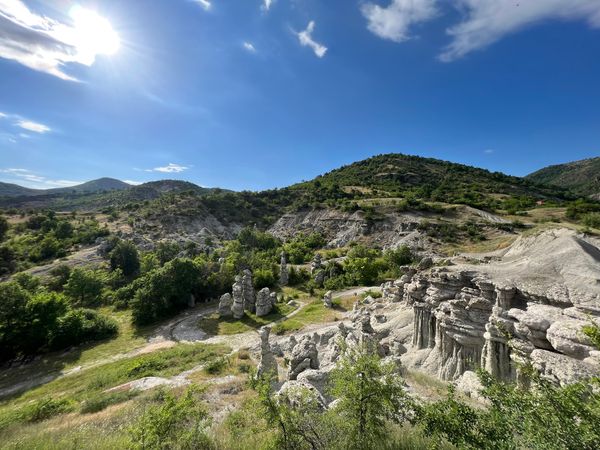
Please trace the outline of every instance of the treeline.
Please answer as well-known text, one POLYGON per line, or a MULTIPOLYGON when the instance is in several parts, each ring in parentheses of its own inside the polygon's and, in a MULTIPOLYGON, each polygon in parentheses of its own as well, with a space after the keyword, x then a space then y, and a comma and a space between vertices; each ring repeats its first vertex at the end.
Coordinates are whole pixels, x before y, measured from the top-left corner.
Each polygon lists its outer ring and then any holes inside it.
POLYGON ((0 283, 0 363, 53 350, 61 350, 85 342, 104 339, 116 335, 118 328, 113 320, 93 310, 81 308, 73 298, 58 292, 54 292, 39 284, 39 279, 23 274, 14 281, 0 283))

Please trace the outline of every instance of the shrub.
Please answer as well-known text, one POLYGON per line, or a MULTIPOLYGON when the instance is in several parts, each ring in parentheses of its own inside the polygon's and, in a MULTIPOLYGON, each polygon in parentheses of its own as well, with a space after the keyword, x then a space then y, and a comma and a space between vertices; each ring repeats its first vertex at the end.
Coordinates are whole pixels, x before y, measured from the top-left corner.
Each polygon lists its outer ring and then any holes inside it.
POLYGON ((121 269, 124 276, 128 277, 138 275, 140 268, 140 262, 137 247, 132 242, 124 241, 119 241, 109 254, 111 268, 112 270, 121 269))

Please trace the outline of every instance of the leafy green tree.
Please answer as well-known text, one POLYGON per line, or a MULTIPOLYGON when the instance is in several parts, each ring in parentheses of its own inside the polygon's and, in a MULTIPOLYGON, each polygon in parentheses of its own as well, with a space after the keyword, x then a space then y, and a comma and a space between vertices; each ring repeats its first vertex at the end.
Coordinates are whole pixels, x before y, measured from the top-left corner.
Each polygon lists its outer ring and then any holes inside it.
POLYGON ((59 292, 63 291, 65 283, 67 283, 71 273, 71 269, 68 265, 64 264, 60 264, 50 270, 51 277, 46 284, 49 289, 54 291, 59 292))
POLYGON ((181 250, 179 246, 176 242, 159 242, 155 249, 155 253, 158 259, 160 266, 164 266, 163 265, 177 257, 181 250))
POLYGON ((206 409, 196 397, 196 391, 192 387, 178 398, 169 392, 161 391, 159 400, 160 404, 149 407, 136 423, 128 429, 131 438, 130 449, 152 450, 177 449, 194 450, 211 449, 213 446, 207 432, 210 421, 210 417, 206 409))
POLYGON ((13 280, 17 283, 24 289, 31 293, 35 293, 40 286, 40 279, 26 272, 22 272, 14 275, 13 280))
POLYGON ((54 231, 55 236, 59 239, 67 239, 72 237, 74 229, 71 223, 63 220, 58 222, 54 231))
POLYGON ((137 247, 132 242, 126 241, 119 241, 109 255, 111 268, 114 270, 118 268, 122 270, 124 276, 128 277, 135 276, 139 273, 140 267, 140 262, 137 247))
POLYGON ((26 320, 26 306, 31 295, 16 282, 8 282, 6 283, 0 283, 0 361, 5 361, 14 357, 18 352, 20 341, 23 331, 27 325, 26 320))
POLYGON ((74 268, 71 272, 68 280, 64 287, 65 294, 72 299, 74 305, 83 306, 93 306, 98 304, 100 300, 104 283, 101 275, 97 272, 88 269, 78 268, 74 268))
POLYGON ((347 348, 331 374, 331 393, 335 398, 339 399, 334 411, 341 419, 347 439, 346 448, 361 449, 368 449, 375 448, 386 440, 386 421, 405 421, 412 410, 412 402, 403 389, 401 378, 395 373, 396 367, 392 364, 384 364, 376 354, 371 353, 366 346, 353 348, 347 348))
POLYGON ((151 272, 144 277, 140 287, 136 292, 134 297, 130 303, 133 319, 136 324, 148 324, 173 314, 187 307, 191 296, 197 289, 203 274, 199 265, 190 259, 178 258, 169 262, 161 268, 151 272))
POLYGON ((4 275, 9 274, 15 271, 16 267, 16 256, 14 251, 9 246, 5 245, 0 245, 0 276, 4 275))
POLYGON ((6 234, 9 229, 9 225, 8 221, 4 216, 0 216, 0 241, 4 240, 6 234))

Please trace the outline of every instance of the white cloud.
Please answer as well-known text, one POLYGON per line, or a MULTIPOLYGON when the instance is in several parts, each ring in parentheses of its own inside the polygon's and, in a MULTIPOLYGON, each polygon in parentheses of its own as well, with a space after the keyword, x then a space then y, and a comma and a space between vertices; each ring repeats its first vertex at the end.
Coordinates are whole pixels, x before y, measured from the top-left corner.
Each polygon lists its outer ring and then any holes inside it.
POLYGON ((194 0, 195 2, 196 3, 200 5, 203 9, 207 11, 211 9, 212 7, 212 3, 208 0, 194 0))
POLYGON ((4 113, 0 112, 0 118, 5 118, 8 116, 4 113))
POLYGON ((5 169, 0 169, 0 174, 5 174, 10 178, 3 177, 4 179, 27 187, 39 189, 44 189, 75 186, 73 185, 81 184, 81 181, 61 180, 53 180, 47 178, 27 169, 17 168, 9 168, 5 169))
POLYGON ((46 125, 27 120, 22 119, 15 124, 19 127, 32 132, 43 134, 51 131, 50 127, 46 126, 46 125))
POLYGON ((269 11, 275 0, 263 0, 263 5, 262 3, 261 9, 265 11, 269 11))
POLYGON ((297 33, 298 38, 301 45, 310 47, 314 52, 317 57, 322 58, 328 50, 325 46, 313 40, 312 36, 315 26, 315 21, 310 21, 307 27, 304 31, 297 33))
POLYGON ((123 180, 125 183, 136 186, 139 185, 143 184, 145 182, 140 181, 130 180, 123 180))
POLYGON ((256 51, 257 51, 255 47, 252 43, 245 41, 247 42, 243 42, 243 45, 244 49, 251 53, 256 53, 256 51))
POLYGON ((431 20, 436 16, 438 11, 436 6, 437 0, 392 0, 388 6, 384 7, 371 3, 364 4, 361 8, 361 12, 368 22, 368 28, 371 32, 384 39, 388 39, 397 42, 402 42, 410 39, 409 31, 412 25, 431 20))
POLYGON ((439 57, 443 61, 447 62, 455 60, 473 51, 487 47, 509 34, 516 32, 532 24, 548 20, 583 20, 593 27, 600 27, 600 0, 526 0, 522 1, 508 0, 456 0, 459 7, 465 12, 466 18, 460 23, 448 29, 448 33, 453 39, 439 57))
POLYGON ((191 167, 185 166, 184 166, 172 163, 170 163, 166 166, 162 167, 158 167, 151 169, 147 169, 144 171, 149 172, 173 173, 179 173, 189 169, 191 167))
POLYGON ((118 48, 119 40, 109 23, 94 12, 80 7, 74 7, 70 10, 74 24, 67 23, 34 13, 20 0, 0 0, 0 57, 13 60, 32 69, 50 74, 65 80, 78 81, 63 71, 64 65, 68 63, 75 63, 91 66, 99 53, 107 53, 118 48), (90 25, 95 33, 103 36, 101 41, 90 34, 90 25))
POLYGON ((484 152, 486 154, 490 154, 494 153, 494 149, 485 149, 484 152))

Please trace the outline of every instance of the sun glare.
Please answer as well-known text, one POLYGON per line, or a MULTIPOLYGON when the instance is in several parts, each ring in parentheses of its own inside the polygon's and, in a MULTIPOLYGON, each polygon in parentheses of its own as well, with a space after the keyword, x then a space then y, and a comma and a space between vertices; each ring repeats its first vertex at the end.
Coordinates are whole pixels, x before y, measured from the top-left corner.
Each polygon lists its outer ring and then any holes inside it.
POLYGON ((79 6, 75 6, 70 10, 70 15, 73 20, 74 32, 77 40, 76 45, 79 51, 92 57, 98 54, 110 56, 116 54, 120 47, 120 40, 118 35, 113 29, 109 21, 94 11, 79 6))

